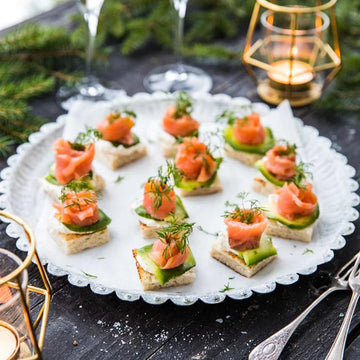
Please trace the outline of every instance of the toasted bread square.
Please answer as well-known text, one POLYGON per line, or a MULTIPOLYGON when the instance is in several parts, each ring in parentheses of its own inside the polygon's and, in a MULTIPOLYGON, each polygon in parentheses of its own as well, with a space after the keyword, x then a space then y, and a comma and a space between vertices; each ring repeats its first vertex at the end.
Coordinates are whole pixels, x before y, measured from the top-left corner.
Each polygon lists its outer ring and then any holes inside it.
POLYGON ((273 184, 267 180, 264 177, 260 176, 259 176, 254 178, 252 186, 253 190, 265 196, 275 193, 276 190, 281 188, 273 184))
POLYGON ((217 175, 213 183, 208 187, 200 187, 193 190, 187 190, 179 188, 177 188, 178 193, 183 197, 193 196, 204 195, 210 194, 222 191, 222 187, 221 182, 218 176, 217 175))
POLYGON ((143 269, 137 260, 137 253, 136 249, 133 249, 132 252, 135 260, 138 273, 140 281, 145 291, 152 290, 158 290, 164 288, 180 286, 191 284, 196 278, 196 274, 194 268, 189 270, 183 274, 174 278, 173 278, 164 284, 161 284, 154 274, 148 272, 143 269))
POLYGON ((64 253, 68 255, 77 253, 89 248, 97 247, 109 242, 109 233, 108 228, 95 232, 89 233, 64 233, 60 232, 56 229, 48 227, 48 229, 51 236, 55 241, 59 247, 63 250, 64 253))
POLYGON ((281 223, 277 221, 269 219, 269 222, 265 232, 268 235, 282 238, 286 239, 302 241, 307 243, 311 241, 314 228, 314 224, 311 225, 303 229, 292 229, 281 223))
POLYGON ((257 160, 259 160, 264 156, 259 154, 254 154, 241 151, 234 150, 229 144, 225 143, 224 150, 225 148, 225 153, 230 157, 240 161, 241 162, 249 166, 253 166, 257 160))
POLYGON ((122 146, 116 147, 110 143, 112 147, 106 147, 98 146, 96 150, 96 159, 104 164, 108 167, 113 170, 117 169, 127 164, 135 161, 147 155, 147 150, 145 144, 139 143, 133 146, 126 148, 122 146))
POLYGON ((247 266, 243 260, 233 253, 224 249, 221 245, 219 240, 216 240, 213 244, 210 254, 212 257, 221 262, 232 269, 238 273, 248 278, 253 276, 271 262, 278 256, 276 255, 271 256, 251 266, 247 266))

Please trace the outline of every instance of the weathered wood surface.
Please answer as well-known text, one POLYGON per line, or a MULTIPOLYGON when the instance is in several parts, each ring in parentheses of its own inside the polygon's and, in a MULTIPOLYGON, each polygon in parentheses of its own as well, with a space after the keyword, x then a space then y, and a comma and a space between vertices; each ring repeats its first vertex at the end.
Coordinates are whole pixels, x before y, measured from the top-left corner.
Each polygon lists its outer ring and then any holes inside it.
MULTIPOLYGON (((132 303, 120 301, 115 295, 103 296, 93 294, 89 288, 76 288, 68 283, 66 277, 50 277, 54 290, 45 345, 43 355, 46 360, 75 359, 245 359, 254 346, 289 322, 315 299, 328 282, 330 276, 360 249, 360 222, 356 221, 357 231, 347 238, 347 246, 336 252, 332 261, 319 267, 317 272, 309 276, 301 276, 298 282, 290 286, 278 286, 274 292, 265 295, 255 294, 245 301, 236 301, 229 299, 218 305, 209 305, 199 302, 189 307, 178 307, 169 302, 159 306, 149 305, 141 300, 132 303)), ((348 292, 340 292, 332 295, 315 310, 293 336, 281 358, 291 360, 323 359, 331 345, 340 325, 350 297, 348 292)), ((317 127, 320 133, 333 141, 334 148, 347 156, 350 164, 357 169, 359 179, 360 161, 359 139, 360 121, 348 117, 322 113, 311 106, 294 111, 307 124, 317 127)), ((144 90, 142 81, 147 72, 157 65, 169 63, 172 59, 172 55, 155 52, 147 52, 132 58, 122 58, 116 49, 111 57, 109 67, 100 74, 103 78, 114 81, 119 88, 124 88, 130 95, 144 90)), ((254 101, 259 101, 254 86, 239 62, 228 64, 191 63, 202 66, 214 79, 213 93, 225 93, 232 96, 245 96, 254 101)), ((360 312, 357 312, 352 323, 345 359, 354 360, 360 358, 360 312)), ((62 113, 53 95, 36 100, 33 105, 36 112, 53 120, 62 113)), ((40 20, 61 22, 63 15, 60 11, 49 14, 40 20)), ((2 236, 1 245, 15 251, 14 241, 2 236)), ((38 284, 40 279, 33 268, 29 275, 38 284)), ((5 167, 5 162, 1 161, 1 168, 5 167)), ((3 236, 4 224, 0 228, 3 236)), ((33 308, 38 307, 36 300, 33 308)))

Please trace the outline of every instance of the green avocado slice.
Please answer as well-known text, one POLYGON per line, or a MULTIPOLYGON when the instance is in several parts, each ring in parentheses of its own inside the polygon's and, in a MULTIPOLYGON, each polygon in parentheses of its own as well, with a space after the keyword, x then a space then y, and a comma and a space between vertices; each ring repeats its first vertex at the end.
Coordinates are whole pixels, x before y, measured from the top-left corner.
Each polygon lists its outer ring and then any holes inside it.
POLYGON ((258 145, 250 145, 239 143, 236 139, 234 135, 234 131, 233 126, 227 126, 224 130, 223 134, 225 142, 231 146, 234 150, 239 151, 255 154, 265 155, 267 151, 271 149, 275 144, 275 140, 272 132, 270 128, 264 126, 265 132, 265 139, 263 143, 258 145))
POLYGON ((189 254, 184 264, 172 269, 162 269, 154 262, 150 259, 149 255, 152 249, 153 245, 154 244, 150 244, 135 250, 137 256, 141 257, 142 262, 148 266, 151 271, 159 281, 162 285, 166 283, 172 279, 179 276, 183 274, 192 268, 195 267, 196 263, 190 248, 188 246, 189 254))
POLYGON ((253 265, 269 257, 277 254, 277 251, 272 242, 272 237, 263 235, 260 241, 260 245, 259 248, 246 250, 244 251, 239 251, 237 252, 239 257, 244 260, 245 264, 249 266, 253 265))
MULTIPOLYGON (((181 220, 185 219, 189 217, 188 214, 185 209, 181 199, 179 196, 176 196, 176 209, 174 214, 176 218, 176 219, 181 220)), ((170 215, 161 220, 153 218, 150 214, 147 213, 143 205, 141 205, 136 208, 135 209, 136 214, 142 217, 154 220, 155 221, 161 221, 170 222, 174 216, 170 215)))
POLYGON ((277 186, 282 187, 285 183, 286 182, 278 179, 268 171, 265 165, 265 161, 263 159, 256 161, 254 165, 269 182, 277 186))
POLYGON ((320 214, 319 208, 318 204, 317 204, 313 213, 308 215, 302 216, 296 216, 292 221, 280 215, 277 210, 276 203, 272 202, 266 204, 264 208, 267 218, 277 221, 282 224, 292 229, 303 229, 309 226, 315 222, 318 218, 320 214))
POLYGON ((96 232, 105 229, 111 222, 111 220, 102 210, 98 209, 99 213, 100 219, 95 223, 91 225, 83 226, 73 224, 69 224, 61 223, 70 230, 76 232, 88 233, 92 232, 96 232))

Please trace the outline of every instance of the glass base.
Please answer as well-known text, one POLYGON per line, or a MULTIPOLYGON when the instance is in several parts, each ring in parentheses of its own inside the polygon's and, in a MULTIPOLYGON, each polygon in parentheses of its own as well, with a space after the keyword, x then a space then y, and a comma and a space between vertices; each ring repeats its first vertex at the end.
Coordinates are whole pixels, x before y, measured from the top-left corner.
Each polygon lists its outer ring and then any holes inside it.
POLYGON ((80 100, 91 101, 101 101, 114 99, 116 97, 127 94, 122 90, 115 90, 105 87, 99 82, 97 78, 92 76, 84 78, 78 83, 73 86, 64 86, 60 87, 56 95, 58 102, 63 109, 68 110, 70 109, 74 101, 80 100))
POLYGON ((153 70, 145 77, 143 82, 144 86, 149 92, 162 91, 173 92, 183 90, 190 93, 203 92, 209 92, 212 87, 212 79, 207 73, 200 69, 192 66, 180 64, 171 64, 158 67, 153 70))

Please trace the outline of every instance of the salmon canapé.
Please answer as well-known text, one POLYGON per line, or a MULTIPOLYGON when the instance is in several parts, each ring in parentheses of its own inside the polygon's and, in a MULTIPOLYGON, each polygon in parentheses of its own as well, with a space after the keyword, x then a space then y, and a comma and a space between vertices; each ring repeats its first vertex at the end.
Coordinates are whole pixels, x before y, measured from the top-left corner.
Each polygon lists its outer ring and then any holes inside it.
POLYGON ((176 167, 184 173, 185 180, 195 180, 201 182, 205 182, 209 180, 213 175, 217 168, 217 164, 215 160, 204 143, 200 142, 197 138, 193 137, 194 138, 186 138, 182 144, 180 145, 175 158, 175 163, 176 167))
POLYGON ((265 166, 270 173, 280 180, 288 180, 292 178, 296 173, 296 155, 294 146, 288 146, 278 145, 266 152, 266 157, 265 166))
POLYGON ((258 145, 263 143, 265 139, 265 131, 260 121, 260 117, 258 113, 252 113, 244 117, 237 119, 234 128, 234 135, 237 141, 240 143, 248 145, 258 145))
POLYGON ((260 239, 268 224, 268 220, 263 211, 252 209, 241 209, 237 208, 234 212, 224 219, 224 222, 227 228, 229 244, 230 248, 239 251, 245 251, 243 250, 258 248, 260 244, 260 239))
POLYGON ((85 145, 83 150, 77 150, 72 147, 70 142, 60 137, 54 144, 53 148, 55 152, 55 176, 57 181, 62 185, 67 184, 71 181, 79 178, 88 174, 91 169, 92 162, 94 158, 95 154, 95 143, 90 143, 85 145))
POLYGON ((147 213, 151 215, 153 218, 161 220, 173 213, 175 213, 176 207, 176 196, 174 190, 169 185, 161 183, 159 179, 150 179, 144 186, 143 205, 147 213))
POLYGON ((57 211, 55 217, 61 222, 65 224, 70 224, 82 226, 86 226, 91 225, 97 222, 100 218, 99 214, 97 201, 97 197, 94 191, 90 190, 82 190, 78 192, 74 192, 70 191, 65 193, 65 196, 61 204, 53 204, 53 206, 57 211))
POLYGON ((175 137, 184 137, 193 135, 199 128, 200 125, 199 122, 194 119, 189 115, 183 115, 179 117, 176 116, 177 110, 176 105, 172 105, 167 108, 163 118, 163 127, 166 132, 175 137))
POLYGON ((182 253, 179 249, 180 248, 179 244, 180 240, 176 239, 170 239, 170 244, 164 242, 160 239, 154 242, 151 252, 148 256, 162 269, 170 269, 175 268, 183 264, 189 256, 189 251, 187 246, 184 249, 182 253))
POLYGON ((102 135, 103 140, 120 142, 121 143, 129 146, 134 144, 134 138, 130 130, 134 127, 134 122, 132 118, 128 116, 123 116, 119 113, 111 113, 98 124, 97 128, 102 135))
POLYGON ((316 195, 312 191, 312 184, 308 183, 306 185, 304 188, 299 188, 293 183, 285 183, 282 188, 278 190, 277 209, 280 215, 290 220, 294 219, 295 216, 303 216, 312 214, 315 210, 317 203, 317 199, 316 195))

